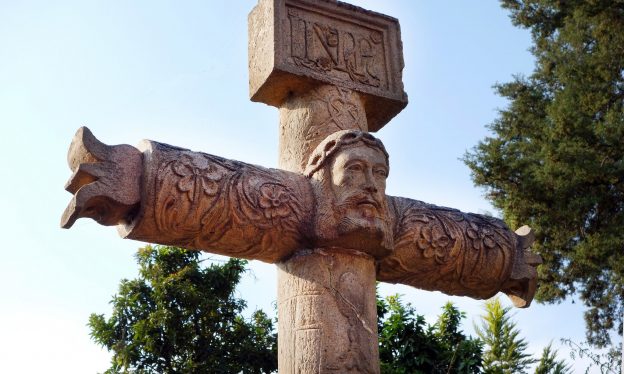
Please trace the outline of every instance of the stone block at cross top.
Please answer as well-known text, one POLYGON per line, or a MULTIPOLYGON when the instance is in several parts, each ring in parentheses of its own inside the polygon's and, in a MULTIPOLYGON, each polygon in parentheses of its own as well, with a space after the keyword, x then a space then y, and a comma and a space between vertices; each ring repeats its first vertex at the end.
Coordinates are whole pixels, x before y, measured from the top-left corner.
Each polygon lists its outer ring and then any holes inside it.
POLYGON ((402 79, 403 59, 399 24, 397 19, 338 1, 324 0, 260 0, 249 16, 249 67, 251 100, 278 107, 290 96, 302 94, 319 85, 328 84, 356 91, 361 95, 368 121, 368 131, 378 131, 407 105, 407 96, 404 91, 402 79))

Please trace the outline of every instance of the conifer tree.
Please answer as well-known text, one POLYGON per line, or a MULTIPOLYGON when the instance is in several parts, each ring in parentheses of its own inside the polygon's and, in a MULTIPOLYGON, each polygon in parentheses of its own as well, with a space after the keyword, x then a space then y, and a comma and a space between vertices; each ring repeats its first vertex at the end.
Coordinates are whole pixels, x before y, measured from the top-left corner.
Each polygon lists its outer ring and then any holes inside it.
POLYGON ((535 370, 535 374, 566 374, 571 373, 570 367, 566 363, 564 360, 557 358, 557 350, 552 348, 552 342, 544 348, 542 352, 542 355, 535 370))
POLYGON ((611 344, 610 333, 618 332, 621 336, 624 307, 624 0, 576 0, 564 1, 542 0, 502 0, 502 6, 509 10, 513 24, 530 30, 533 41, 532 52, 536 60, 534 73, 527 77, 517 76, 513 81, 495 86, 499 95, 510 101, 489 127, 494 135, 483 140, 463 159, 472 170, 474 183, 486 187, 488 196, 511 227, 527 224, 533 228, 537 237, 535 248, 543 257, 544 263, 539 269, 539 287, 535 299, 544 302, 557 302, 571 295, 578 295, 587 308, 585 315, 588 341, 600 348, 611 344))
POLYGON ((536 362, 527 351, 528 343, 519 336, 520 332, 511 318, 511 307, 503 307, 498 299, 493 299, 485 302, 485 313, 482 317, 480 326, 475 325, 475 331, 484 344, 483 361, 483 369, 485 374, 506 374, 527 373, 526 368, 536 362))

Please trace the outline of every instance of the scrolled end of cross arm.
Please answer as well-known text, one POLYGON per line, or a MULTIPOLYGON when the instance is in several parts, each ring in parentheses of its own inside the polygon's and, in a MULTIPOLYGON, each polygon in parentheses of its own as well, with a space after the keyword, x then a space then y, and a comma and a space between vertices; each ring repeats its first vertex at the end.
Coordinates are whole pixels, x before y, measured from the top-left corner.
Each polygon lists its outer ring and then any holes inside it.
POLYGON ((73 173, 64 188, 74 195, 61 217, 61 228, 70 228, 78 218, 89 217, 103 225, 110 226, 126 222, 133 213, 137 210, 141 200, 140 189, 140 184, 142 172, 142 153, 137 149, 129 145, 119 145, 109 146, 99 141, 87 127, 81 127, 76 133, 71 143, 68 153, 68 164, 73 173))
POLYGON ((515 307, 524 308, 529 306, 534 296, 537 286, 537 266, 541 264, 542 260, 541 256, 532 252, 530 248, 535 239, 535 233, 530 227, 525 225, 515 231, 517 242, 517 252, 510 277, 503 287, 503 291, 508 295, 515 307))

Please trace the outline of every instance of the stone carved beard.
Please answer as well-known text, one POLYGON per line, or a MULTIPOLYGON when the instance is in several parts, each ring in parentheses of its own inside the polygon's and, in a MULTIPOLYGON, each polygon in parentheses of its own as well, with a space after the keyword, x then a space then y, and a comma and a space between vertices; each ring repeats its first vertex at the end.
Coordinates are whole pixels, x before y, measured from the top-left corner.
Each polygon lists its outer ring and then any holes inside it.
POLYGON ((312 180, 317 203, 317 211, 315 217, 315 232, 317 240, 316 245, 322 247, 332 246, 357 250, 371 255, 376 258, 381 258, 390 254, 394 248, 393 241, 393 226, 386 197, 383 192, 376 194, 372 194, 362 191, 356 191, 339 197, 334 188, 331 176, 330 166, 327 165, 318 171, 312 180), (367 214, 358 206, 363 200, 375 200, 376 210, 367 209, 367 214))

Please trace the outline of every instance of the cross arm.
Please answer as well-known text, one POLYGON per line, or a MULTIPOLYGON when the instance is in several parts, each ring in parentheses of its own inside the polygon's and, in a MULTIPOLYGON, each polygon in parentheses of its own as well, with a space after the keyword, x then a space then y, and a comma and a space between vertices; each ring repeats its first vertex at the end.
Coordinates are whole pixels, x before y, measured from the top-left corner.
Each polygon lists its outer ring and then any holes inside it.
POLYGON ((454 209, 441 207, 406 198, 388 197, 395 214, 396 220, 394 237, 395 247, 392 254, 380 262, 378 269, 378 280, 394 283, 401 283, 428 290, 436 290, 449 294, 485 299, 490 297, 501 291, 509 295, 515 305, 519 307, 527 307, 534 296, 536 285, 536 266, 541 263, 541 257, 531 252, 529 248, 534 239, 531 230, 526 226, 513 233, 501 220, 483 215, 464 213, 454 209))
POLYGON ((75 136, 69 153, 70 167, 75 172, 65 188, 75 195, 63 216, 62 227, 69 228, 78 217, 89 217, 105 225, 117 225, 122 237, 143 241, 206 251, 214 253, 269 262, 276 262, 290 255, 304 244, 311 214, 313 196, 308 180, 300 174, 261 167, 151 141, 143 141, 138 149, 128 145, 108 146, 98 141, 87 128, 81 128, 75 136))

